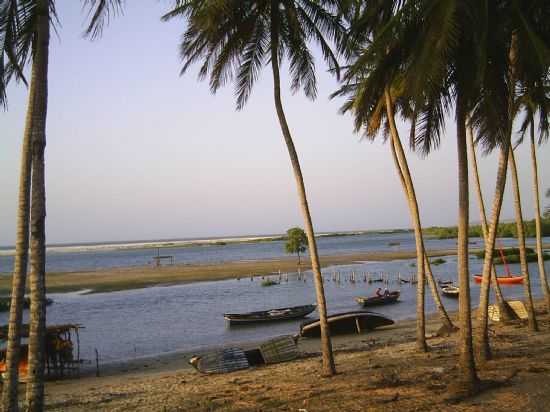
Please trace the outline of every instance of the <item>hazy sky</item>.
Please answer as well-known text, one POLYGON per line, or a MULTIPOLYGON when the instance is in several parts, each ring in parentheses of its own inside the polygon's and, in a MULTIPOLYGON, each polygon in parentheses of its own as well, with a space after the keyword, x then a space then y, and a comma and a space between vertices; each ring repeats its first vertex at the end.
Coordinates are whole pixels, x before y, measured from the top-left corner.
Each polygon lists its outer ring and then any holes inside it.
MULTIPOLYGON (((50 80, 46 159, 47 185, 47 237, 48 243, 237 235, 282 232, 291 226, 302 225, 291 168, 274 109, 270 68, 265 68, 245 110, 236 113, 232 87, 226 87, 213 97, 206 82, 197 82, 195 70, 179 78, 178 40, 184 29, 183 22, 160 23, 159 17, 170 2, 128 2, 124 16, 112 21, 101 40, 93 42, 81 38, 86 17, 78 1, 64 1, 57 4, 61 22, 59 37, 51 36, 50 80)), ((287 78, 283 77, 283 102, 301 161, 316 231, 324 231, 410 227, 409 215, 387 144, 363 142, 353 132, 351 117, 337 114, 341 101, 329 101, 328 96, 338 85, 325 71, 323 63, 317 59, 319 98, 312 103, 301 94, 290 95, 287 78)), ((457 213, 457 178, 455 129, 451 118, 440 150, 423 160, 413 153, 409 156, 424 225, 454 225, 457 213)), ((26 107, 27 89, 14 83, 9 89, 9 112, 0 112, 0 246, 14 243, 21 139, 26 107)), ((518 150, 525 217, 532 217, 531 175, 528 145, 518 150)), ((486 203, 492 196, 496 167, 496 155, 480 159, 486 203)), ((539 150, 541 186, 550 187, 550 157, 547 145, 539 150)), ((511 195, 506 194, 502 218, 513 218, 511 195)), ((471 220, 478 221, 477 205, 472 191, 471 220)))

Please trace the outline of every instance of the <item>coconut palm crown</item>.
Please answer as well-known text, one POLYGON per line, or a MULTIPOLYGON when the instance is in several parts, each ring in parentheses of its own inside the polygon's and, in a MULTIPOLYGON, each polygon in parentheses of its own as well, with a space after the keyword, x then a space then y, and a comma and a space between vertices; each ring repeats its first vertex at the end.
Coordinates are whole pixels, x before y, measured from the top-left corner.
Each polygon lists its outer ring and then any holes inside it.
POLYGON ((183 63, 181 74, 185 73, 192 64, 202 60, 199 72, 200 80, 210 77, 210 87, 213 93, 226 83, 234 81, 237 109, 242 109, 246 103, 262 68, 270 63, 272 47, 276 47, 280 65, 284 58, 288 59, 291 78, 291 88, 293 92, 302 89, 308 98, 313 99, 317 96, 317 90, 314 59, 308 43, 312 41, 319 45, 324 59, 332 70, 339 72, 338 60, 330 45, 340 40, 344 31, 338 12, 342 1, 322 1, 302 0, 292 1, 276 0, 272 1, 212 0, 184 0, 176 2, 174 9, 163 17, 164 21, 178 16, 188 18, 188 25, 181 42, 180 53, 183 63))

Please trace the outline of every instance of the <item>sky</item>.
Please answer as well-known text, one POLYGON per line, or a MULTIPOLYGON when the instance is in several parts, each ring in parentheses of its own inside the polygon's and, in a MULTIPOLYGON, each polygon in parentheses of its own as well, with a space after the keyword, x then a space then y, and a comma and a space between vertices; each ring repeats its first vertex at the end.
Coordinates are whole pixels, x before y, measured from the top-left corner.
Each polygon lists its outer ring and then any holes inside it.
MULTIPOLYGON (((57 4, 61 25, 51 39, 50 54, 46 162, 47 218, 47 243, 56 243, 185 238, 281 233, 294 226, 303 226, 291 166, 274 109, 271 70, 265 67, 245 109, 237 113, 233 89, 230 84, 212 96, 207 82, 198 82, 195 67, 181 78, 178 44, 185 27, 183 21, 161 22, 159 17, 169 8, 169 0, 127 2, 124 14, 111 21, 102 38, 92 42, 82 37, 87 15, 78 1, 62 1, 57 4)), ((337 113, 343 101, 328 99, 338 86, 315 51, 318 80, 318 99, 312 102, 300 93, 291 95, 287 76, 282 75, 283 103, 301 163, 315 229, 319 232, 411 227, 405 199, 393 165, 388 144, 363 141, 354 133, 352 118, 337 113)), ((449 118, 440 149, 424 158, 414 153, 408 153, 424 226, 455 224, 457 216, 457 172, 455 126, 449 118)), ((20 152, 28 92, 22 85, 13 83, 8 89, 9 109, 0 113, 0 245, 14 245, 15 231, 20 152)), ((533 218, 533 201, 529 147, 524 145, 517 149, 524 217, 533 218)), ((491 204, 498 157, 492 155, 479 159, 485 202, 491 204)), ((550 186, 550 154, 547 145, 538 150, 541 192, 550 186)), ((513 219, 512 197, 508 186, 501 218, 513 219)), ((471 221, 479 222, 477 203, 471 190, 471 221)), ((400 122, 399 130, 408 137, 408 127, 400 122)))

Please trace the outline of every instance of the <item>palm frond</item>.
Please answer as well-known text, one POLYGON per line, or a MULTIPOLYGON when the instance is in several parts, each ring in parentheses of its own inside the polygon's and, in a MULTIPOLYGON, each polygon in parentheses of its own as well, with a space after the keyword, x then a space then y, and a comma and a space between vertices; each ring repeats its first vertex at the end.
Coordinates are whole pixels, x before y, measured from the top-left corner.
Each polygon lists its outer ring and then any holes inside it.
POLYGON ((93 40, 101 37, 105 26, 109 24, 110 20, 114 17, 122 13, 125 0, 83 0, 83 6, 87 8, 90 21, 85 31, 85 36, 89 37, 93 40))

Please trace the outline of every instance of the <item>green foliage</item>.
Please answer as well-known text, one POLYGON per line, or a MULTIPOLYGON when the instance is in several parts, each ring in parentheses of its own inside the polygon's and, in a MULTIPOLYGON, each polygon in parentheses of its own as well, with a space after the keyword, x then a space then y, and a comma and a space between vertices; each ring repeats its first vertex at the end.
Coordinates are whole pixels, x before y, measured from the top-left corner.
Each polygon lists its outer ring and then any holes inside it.
MULTIPOLYGON (((431 227, 423 229, 424 234, 439 239, 443 239, 456 238, 458 233, 457 226, 452 227, 431 227)), ((517 237, 517 229, 515 221, 510 223, 500 223, 498 229, 497 236, 503 238, 513 238, 517 237)), ((535 220, 524 221, 524 231, 526 237, 536 237, 535 226, 535 220)), ((469 227, 469 237, 483 237, 482 229, 480 225, 474 225, 469 227)), ((550 219, 544 218, 541 223, 542 235, 545 236, 550 236, 550 219)))
POLYGON ((270 279, 266 279, 262 281, 261 284, 262 287, 267 287, 275 285, 278 285, 278 282, 274 281, 270 279))
POLYGON ((286 253, 291 254, 298 254, 299 259, 300 254, 305 252, 307 248, 307 237, 305 233, 300 227, 295 227, 287 230, 287 241, 285 244, 285 249, 286 253))
MULTIPOLYGON (((506 263, 511 264, 516 263, 520 263, 520 254, 518 248, 507 248, 502 250, 502 254, 506 257, 505 258, 506 263)), ((527 262, 535 262, 538 260, 538 256, 534 249, 530 248, 526 248, 527 262)), ((503 264, 504 262, 501 256, 501 251, 495 251, 494 258, 494 264, 503 264)), ((480 259, 484 259, 485 255, 485 251, 481 251, 474 254, 480 259)), ((550 254, 546 253, 543 253, 543 260, 550 260, 550 254)))
POLYGON ((441 258, 436 258, 438 259, 435 259, 430 262, 431 264, 436 266, 446 263, 446 260, 441 258))

